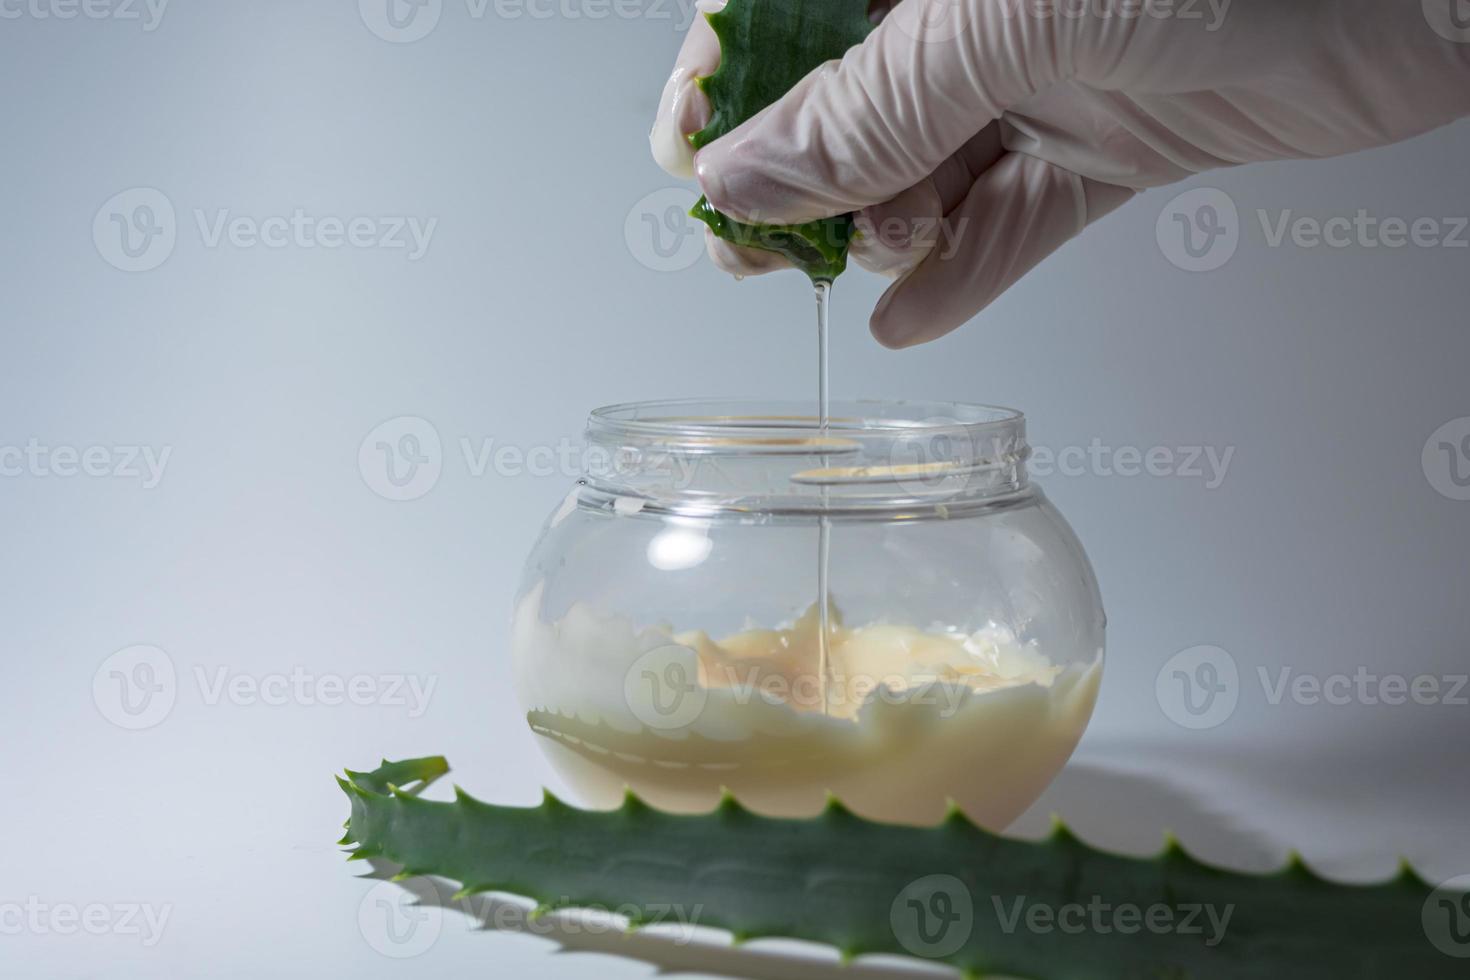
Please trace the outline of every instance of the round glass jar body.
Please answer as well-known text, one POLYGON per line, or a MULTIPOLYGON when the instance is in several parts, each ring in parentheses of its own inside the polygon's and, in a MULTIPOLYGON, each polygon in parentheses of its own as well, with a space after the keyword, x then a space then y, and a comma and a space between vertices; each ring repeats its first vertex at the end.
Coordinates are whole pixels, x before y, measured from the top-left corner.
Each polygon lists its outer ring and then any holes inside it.
POLYGON ((864 817, 916 824, 937 822, 951 799, 981 825, 1002 830, 1035 800, 1067 760, 1091 716, 1103 667, 1104 617, 1092 568, 1072 530, 1026 474, 1024 418, 1010 410, 944 403, 836 403, 825 429, 799 404, 703 401, 615 405, 590 416, 584 477, 550 518, 527 564, 512 622, 516 689, 539 743, 563 777, 591 806, 616 807, 628 786, 653 805, 680 811, 708 810, 726 789, 757 812, 795 816, 818 813, 831 793, 864 817))

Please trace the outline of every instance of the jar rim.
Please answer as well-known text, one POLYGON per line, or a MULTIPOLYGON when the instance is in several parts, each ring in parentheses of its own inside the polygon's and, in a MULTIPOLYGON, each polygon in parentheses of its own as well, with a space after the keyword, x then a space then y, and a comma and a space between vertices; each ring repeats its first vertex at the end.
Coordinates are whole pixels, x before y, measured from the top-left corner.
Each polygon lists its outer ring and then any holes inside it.
MULTIPOLYGON (((737 398, 688 398, 617 403, 592 410, 588 419, 588 437, 595 440, 631 438, 652 442, 673 450, 700 451, 721 455, 786 454, 826 455, 843 449, 820 438, 820 422, 813 402, 793 400, 737 398)), ((931 439, 953 435, 975 445, 1001 435, 1013 438, 1024 430, 1025 414, 1007 407, 963 402, 861 399, 832 401, 826 431, 832 443, 861 437, 931 439)))
POLYGON ((618 404, 593 410, 587 428, 588 454, 583 483, 592 491, 664 512, 693 514, 721 511, 768 514, 916 512, 970 504, 989 505, 1027 489, 1025 416, 1014 409, 954 402, 857 400, 833 402, 828 427, 822 430, 811 402, 745 399, 685 399, 618 404))

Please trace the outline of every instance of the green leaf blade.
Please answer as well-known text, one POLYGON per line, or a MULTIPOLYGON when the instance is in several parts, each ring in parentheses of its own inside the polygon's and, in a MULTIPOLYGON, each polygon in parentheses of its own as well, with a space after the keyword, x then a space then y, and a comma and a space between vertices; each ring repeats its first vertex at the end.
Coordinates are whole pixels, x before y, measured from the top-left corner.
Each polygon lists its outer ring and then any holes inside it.
POLYGON ((1207 866, 1172 844, 1154 858, 1134 858, 1095 850, 1064 829, 1037 843, 1000 837, 954 815, 932 828, 877 824, 833 806, 809 820, 755 815, 728 798, 709 814, 667 814, 632 798, 616 811, 584 811, 550 799, 533 808, 486 804, 459 791, 452 803, 382 790, 389 781, 383 770, 340 780, 353 808, 346 839, 361 852, 462 883, 466 893, 495 890, 521 894, 544 906, 634 910, 634 921, 655 922, 673 906, 698 924, 728 929, 742 939, 780 936, 826 943, 844 952, 927 956, 976 975, 1002 975, 1044 980, 1233 980, 1246 976, 1320 980, 1402 976, 1425 980, 1464 976, 1464 964, 1433 947, 1421 919, 1432 889, 1416 875, 1403 873, 1382 885, 1342 885, 1326 881, 1295 861, 1273 875, 1244 874, 1207 866), (953 906, 914 886, 933 879, 969 905, 956 942, 936 945, 896 924, 912 908, 941 912, 953 906), (1064 928, 1056 910, 1124 907, 1169 910, 1177 929, 1064 928), (1052 910, 1051 926, 1037 929, 1032 908, 1052 910), (1206 908, 1229 919, 1216 935, 1206 908), (1186 929, 1180 920, 1188 909, 1202 910, 1186 929))
MULTIPOLYGON (((711 105, 710 123, 688 138, 697 150, 725 135, 782 97, 812 70, 829 61, 841 58, 850 48, 862 42, 874 26, 867 18, 867 0, 730 0, 724 9, 707 17, 721 45, 721 64, 715 72, 698 80, 711 105)), ((690 213, 710 227, 715 235, 739 246, 779 253, 816 282, 830 282, 845 270, 847 252, 854 234, 852 215, 841 215, 797 225, 746 224, 726 217, 701 198, 690 213)))

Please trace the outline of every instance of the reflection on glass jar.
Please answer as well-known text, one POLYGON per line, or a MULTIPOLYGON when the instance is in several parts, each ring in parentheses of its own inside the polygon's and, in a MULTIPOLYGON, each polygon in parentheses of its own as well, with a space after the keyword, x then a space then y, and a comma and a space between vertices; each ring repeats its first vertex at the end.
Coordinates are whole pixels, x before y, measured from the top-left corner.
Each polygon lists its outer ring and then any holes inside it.
POLYGON ((1104 620, 1097 585, 1083 549, 1061 515, 1027 478, 1024 418, 1010 410, 945 403, 838 403, 826 430, 799 404, 701 401, 632 404, 598 410, 589 418, 586 474, 552 517, 529 559, 514 616, 513 649, 518 695, 541 745, 564 778, 593 806, 616 806, 628 786, 653 805, 687 812, 710 809, 726 788, 755 811, 788 815, 814 815, 832 793, 864 817, 911 823, 935 823, 952 800, 981 825, 1001 830, 1035 800, 1069 757, 1090 718, 1101 678, 1104 620), (826 538, 826 630, 818 582, 826 538))

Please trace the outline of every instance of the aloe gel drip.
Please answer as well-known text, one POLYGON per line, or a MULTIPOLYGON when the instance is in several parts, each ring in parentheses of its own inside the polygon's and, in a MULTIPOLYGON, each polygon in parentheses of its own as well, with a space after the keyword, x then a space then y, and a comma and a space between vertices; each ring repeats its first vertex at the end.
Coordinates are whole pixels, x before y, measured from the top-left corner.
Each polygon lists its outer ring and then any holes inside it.
MULTIPOLYGON (((817 583, 819 618, 819 655, 818 676, 823 699, 824 714, 827 709, 827 686, 829 674, 830 606, 828 581, 831 528, 830 519, 825 512, 819 517, 819 534, 817 583)), ((817 280, 814 284, 817 313, 818 367, 818 415, 819 437, 825 445, 829 427, 829 308, 831 288, 831 281, 817 280)), ((824 510, 828 495, 825 486, 822 491, 824 510)), ((829 463, 824 455, 823 467, 829 463)))

